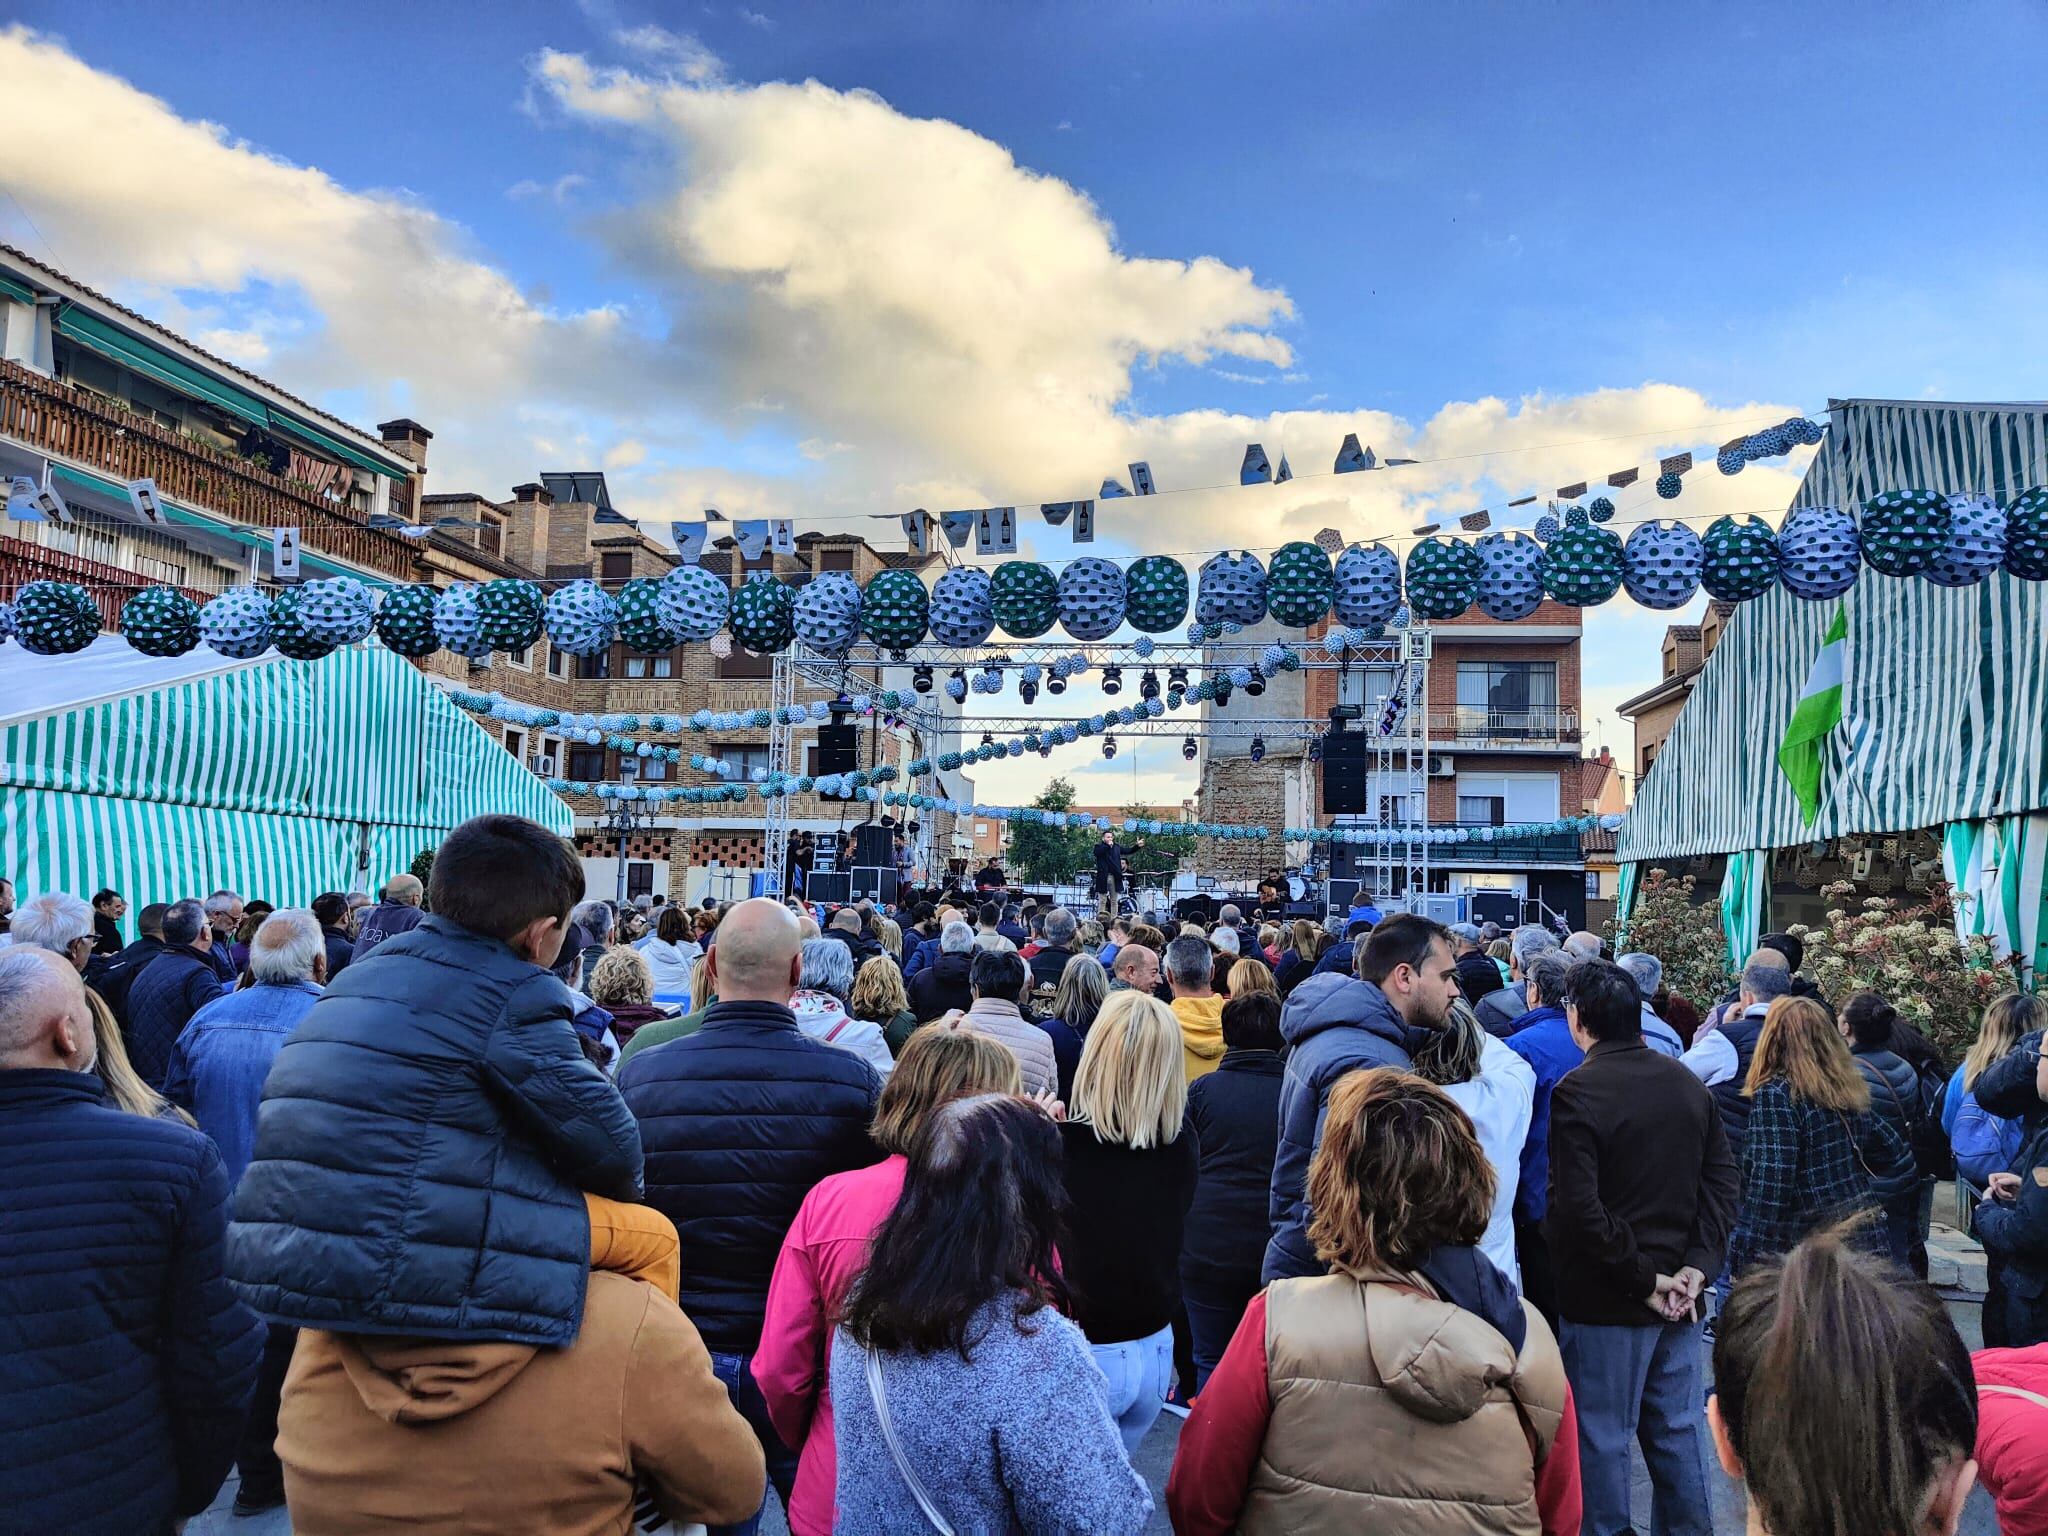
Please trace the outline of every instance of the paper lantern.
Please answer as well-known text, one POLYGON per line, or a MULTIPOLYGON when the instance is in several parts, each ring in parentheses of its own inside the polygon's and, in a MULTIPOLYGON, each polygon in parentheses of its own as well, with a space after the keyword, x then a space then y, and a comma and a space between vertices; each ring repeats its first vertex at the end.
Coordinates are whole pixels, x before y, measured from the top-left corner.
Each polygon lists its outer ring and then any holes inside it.
POLYGON ((1327 616, 1331 609, 1334 581, 1329 555, 1312 543, 1295 540, 1280 547, 1274 554, 1267 572, 1267 604, 1270 615, 1278 623, 1291 627, 1306 628, 1327 616))
POLYGON ((1548 512, 1537 517, 1532 529, 1533 535, 1538 541, 1546 543, 1557 537, 1561 530, 1561 520, 1548 512))
POLYGON ((861 624, 864 635, 878 647, 898 653, 906 651, 924 640, 929 623, 930 595, 920 576, 907 569, 888 569, 871 578, 862 596, 861 624))
POLYGON ((1721 449, 1716 456, 1716 467, 1723 475, 1732 476, 1740 473, 1747 463, 1747 457, 1740 446, 1721 449))
POLYGON ((1267 573, 1257 557, 1247 552, 1218 552, 1199 568, 1195 615, 1204 625, 1234 622, 1241 625, 1256 624, 1265 617, 1267 606, 1267 573))
POLYGON ((16 634, 21 646, 37 655, 69 654, 89 647, 100 631, 100 611, 89 593, 83 587, 68 582, 37 580, 20 588, 14 602, 16 634))
POLYGON ((198 606, 182 593, 172 588, 157 586, 140 591, 123 606, 120 621, 121 632, 132 648, 147 655, 161 657, 182 655, 194 649, 199 640, 198 606))
MULTIPOLYGON (((438 594, 435 588, 427 584, 413 584, 386 590, 379 599, 373 619, 373 629, 381 643, 396 654, 410 658, 424 657, 439 648, 434 619, 438 594)), ((217 602, 202 612, 202 630, 207 616, 217 606, 217 602)), ((208 644, 215 644, 209 635, 208 644)))
POLYGON ((1563 517, 1564 526, 1568 528, 1589 526, 1592 520, 1586 510, 1580 506, 1574 505, 1566 508, 1563 517))
POLYGON ((303 613, 305 594, 304 588, 285 588, 272 600, 271 641, 277 650, 290 659, 302 661, 320 660, 337 648, 332 641, 308 628, 303 613))
POLYGON ((616 603, 594 580, 578 580, 561 587, 547 597, 543 609, 544 625, 552 647, 572 656, 589 657, 608 653, 617 629, 616 603))
POLYGON ((1856 583, 1862 562, 1858 532, 1853 517, 1835 506, 1809 506, 1796 509, 1786 519, 1777 536, 1781 582, 1794 596, 1806 601, 1825 601, 1838 597, 1856 583))
POLYGON ((1698 589, 1702 552, 1699 537, 1681 521, 1664 524, 1653 521, 1639 525, 1629 536, 1623 552, 1623 582, 1632 600, 1652 610, 1674 610, 1689 602, 1698 589))
POLYGON ((1117 629, 1124 620, 1127 601, 1126 580, 1123 571, 1112 562, 1098 557, 1081 557, 1070 562, 1060 574, 1057 584, 1057 604, 1060 624, 1073 639, 1085 642, 1102 641, 1117 629))
POLYGON ((1523 533, 1492 532, 1481 537, 1475 545, 1481 566, 1475 603, 1487 616, 1498 622, 1512 622, 1525 618, 1535 611, 1543 597, 1540 569, 1542 546, 1523 533))
POLYGON ((1333 610, 1337 620, 1347 626, 1364 627, 1387 624, 1400 604, 1402 574, 1400 564, 1394 553, 1381 544, 1365 545, 1354 544, 1345 549, 1336 562, 1333 579, 1333 610))
POLYGON ((1607 497, 1601 496, 1592 499, 1588 504, 1588 511, 1591 521, 1597 524, 1603 524, 1612 520, 1616 513, 1615 503, 1607 497))
POLYGON ((1675 472, 1659 474, 1654 487, 1656 494, 1663 499, 1677 499, 1681 493, 1683 484, 1681 475, 1675 472))
POLYGON ((1415 615, 1427 620, 1445 620, 1456 617, 1471 605, 1476 597, 1482 562, 1475 548, 1468 543, 1431 536, 1420 541, 1409 551, 1404 581, 1407 603, 1415 615))
POLYGON ((1051 629, 1058 616, 1058 584, 1051 571, 1036 561, 1010 561, 997 567, 990 581, 991 607, 996 624, 1012 638, 1029 639, 1042 635, 1051 629))
POLYGON ((1566 528, 1544 548, 1540 572, 1544 588, 1549 596, 1570 606, 1592 606, 1608 601, 1621 586, 1625 568, 1624 546, 1613 532, 1589 524, 1566 528))
POLYGON ((1178 559, 1161 554, 1134 559, 1125 571, 1126 621, 1140 632, 1140 643, 1151 646, 1150 635, 1172 630, 1186 618, 1190 601, 1190 584, 1187 570, 1178 559))
POLYGON ((361 642, 372 633, 375 605, 369 590, 357 579, 343 576, 310 581, 295 589, 294 610, 299 628, 314 641, 336 647, 361 642))
POLYGON ((732 636, 740 645, 757 654, 775 654, 787 649, 795 637, 795 591, 768 573, 758 573, 744 582, 732 598, 729 619, 732 636))
POLYGON ((15 637, 16 629, 12 605, 7 603, 0 603, 0 645, 15 637))
POLYGON ((1947 498, 1953 524, 1946 546, 1923 573, 1926 580, 1942 587, 1959 588, 1977 584, 2001 567, 2005 547, 2006 513, 1994 497, 1980 494, 1954 494, 1947 498))
POLYGON ((1929 490, 1909 489, 1882 492, 1865 501, 1860 522, 1860 546, 1865 563, 1881 574, 1897 577, 1916 575, 1926 570, 1946 548, 1953 529, 1953 515, 1945 498, 1929 490))
POLYGON ((696 565, 682 564, 669 571, 658 583, 656 600, 662 626, 681 643, 702 643, 726 625, 729 610, 730 590, 725 580, 696 565))
POLYGON ((673 649, 680 641, 664 620, 660 600, 660 582, 653 578, 637 577, 628 580, 616 595, 615 602, 619 639, 630 650, 646 654, 653 654, 673 649))
POLYGON ((201 640, 213 651, 233 659, 252 659, 263 654, 271 645, 271 603, 268 595, 252 586, 228 589, 202 607, 200 614, 201 640))
POLYGON ((957 567, 945 571, 933 586, 930 603, 929 625, 933 638, 946 647, 961 648, 981 645, 989 639, 995 627, 990 580, 984 569, 957 567))
POLYGON ((1783 424, 1783 430, 1789 433, 1793 442, 1799 445, 1808 446, 1818 445, 1822 441, 1823 431, 1819 424, 1805 417, 1792 417, 1783 424))
POLYGON ((488 661, 491 647, 481 637, 481 621, 477 606, 478 589, 474 583, 458 583, 438 593, 435 601, 434 624, 436 639, 441 646, 472 661, 488 661))
POLYGON ((2048 580, 2048 487, 2034 487, 2021 492, 2007 508, 2003 564, 2009 573, 2027 580, 2048 580))
POLYGON ((797 593, 794 614, 797 636, 812 649, 826 656, 840 656, 849 651, 858 636, 861 616, 861 593, 851 576, 842 572, 825 572, 814 578, 797 593))
POLYGON ((1769 525, 1754 515, 1746 520, 1727 515, 1714 521, 1703 538, 1700 585, 1716 600, 1735 602, 1751 601, 1769 591, 1779 578, 1779 552, 1769 525))

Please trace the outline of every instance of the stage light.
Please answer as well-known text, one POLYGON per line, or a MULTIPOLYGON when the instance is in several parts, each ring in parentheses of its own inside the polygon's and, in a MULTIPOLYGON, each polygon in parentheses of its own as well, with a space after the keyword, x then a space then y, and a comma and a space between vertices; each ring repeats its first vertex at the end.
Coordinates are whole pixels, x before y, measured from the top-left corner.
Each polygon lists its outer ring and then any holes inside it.
POLYGON ((931 665, 921 664, 913 668, 912 688, 918 694, 930 694, 934 685, 934 673, 931 665))
POLYGON ((1262 763, 1266 754, 1266 747, 1262 736, 1254 736, 1250 744, 1249 751, 1250 760, 1255 764, 1262 763))
POLYGON ((1322 747, 1321 738, 1312 736, 1308 740, 1307 754, 1309 763, 1320 763, 1322 756, 1322 747))
POLYGON ((1142 675, 1139 688, 1140 697, 1147 701, 1161 697, 1161 687, 1158 675, 1155 670, 1147 668, 1142 675))
POLYGON ((984 732, 981 739, 981 745, 986 747, 994 745, 994 738, 992 732, 984 732))
POLYGON ((1186 666, 1176 665, 1169 668, 1168 679, 1168 686, 1185 692, 1189 685, 1189 674, 1186 666))
POLYGON ((1059 674, 1049 674, 1045 685, 1048 692, 1054 695, 1062 695, 1066 690, 1066 680, 1064 676, 1059 674))
POLYGON ((1116 744, 1115 737, 1110 734, 1105 734, 1102 739, 1102 754, 1105 759, 1113 759, 1116 755, 1116 744))
POLYGON ((1115 695, 1120 693, 1122 685, 1122 671, 1119 665, 1110 665, 1104 668, 1101 680, 1101 690, 1106 695, 1115 695))
POLYGON ((1036 701, 1039 690, 1039 683, 1028 679, 1020 680, 1019 689, 1021 701, 1026 705, 1032 704, 1036 701))
POLYGON ((1265 691, 1265 679, 1255 672, 1244 686, 1244 690, 1249 697, 1260 697, 1265 691))
POLYGON ((1195 760, 1198 751, 1196 739, 1192 734, 1183 739, 1182 754, 1184 759, 1191 762, 1195 760))

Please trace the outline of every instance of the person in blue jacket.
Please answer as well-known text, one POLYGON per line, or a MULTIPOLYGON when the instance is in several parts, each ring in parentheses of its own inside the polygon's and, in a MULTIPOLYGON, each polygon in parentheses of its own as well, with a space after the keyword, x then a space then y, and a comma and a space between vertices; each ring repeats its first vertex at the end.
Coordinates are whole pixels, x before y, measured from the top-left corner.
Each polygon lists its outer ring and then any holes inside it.
POLYGON ((1522 1154, 1515 1200, 1515 1238, 1525 1297, 1553 1323, 1559 1314, 1552 1265, 1543 1226, 1548 1207, 1551 1100, 1556 1085, 1586 1057, 1572 1035, 1563 1004, 1572 962, 1561 950, 1548 950, 1535 955, 1524 968, 1530 1009, 1517 1020, 1505 1044, 1528 1063, 1537 1077, 1532 1116, 1522 1154))

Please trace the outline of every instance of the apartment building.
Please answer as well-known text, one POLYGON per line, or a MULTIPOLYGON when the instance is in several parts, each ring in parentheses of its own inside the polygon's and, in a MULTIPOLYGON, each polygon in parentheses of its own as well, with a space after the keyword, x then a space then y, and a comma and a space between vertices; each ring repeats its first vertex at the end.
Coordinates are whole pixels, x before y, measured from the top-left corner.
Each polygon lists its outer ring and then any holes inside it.
POLYGON ((1656 683, 1617 706, 1617 713, 1632 724, 1634 735, 1632 769, 1638 784, 1649 772, 1735 610, 1733 603, 1710 602, 1700 624, 1668 625, 1660 648, 1661 674, 1656 683))

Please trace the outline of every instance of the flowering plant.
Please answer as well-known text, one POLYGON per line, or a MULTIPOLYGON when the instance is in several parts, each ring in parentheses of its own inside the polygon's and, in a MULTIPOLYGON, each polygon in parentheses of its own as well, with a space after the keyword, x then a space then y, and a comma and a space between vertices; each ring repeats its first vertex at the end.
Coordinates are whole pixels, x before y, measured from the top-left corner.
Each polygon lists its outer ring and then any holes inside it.
POLYGON ((1716 902, 1699 903, 1695 895, 1696 881, 1691 875, 1675 876, 1660 868, 1645 872, 1621 949, 1651 953, 1663 963, 1665 982, 1672 991, 1693 1002, 1703 1014, 1732 984, 1726 961, 1726 944, 1716 902))

